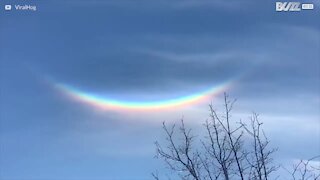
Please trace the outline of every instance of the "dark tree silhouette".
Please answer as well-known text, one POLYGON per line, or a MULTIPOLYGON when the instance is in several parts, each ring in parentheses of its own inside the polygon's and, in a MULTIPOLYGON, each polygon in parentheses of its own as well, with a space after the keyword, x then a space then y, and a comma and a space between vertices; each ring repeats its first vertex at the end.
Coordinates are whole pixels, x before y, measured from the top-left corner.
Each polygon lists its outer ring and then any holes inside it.
MULTIPOLYGON (((164 159, 170 169, 174 171, 182 179, 207 180, 228 180, 232 179, 251 180, 266 180, 271 179, 272 172, 276 171, 279 166, 274 165, 272 156, 277 149, 269 147, 270 142, 265 133, 262 127, 263 123, 259 121, 258 114, 253 113, 248 123, 241 121, 234 121, 231 115, 235 101, 230 101, 226 92, 224 95, 224 104, 223 113, 220 113, 214 109, 213 104, 209 105, 210 114, 209 119, 205 121, 204 125, 205 131, 205 136, 197 139, 192 133, 191 129, 187 129, 182 118, 180 127, 176 130, 175 124, 169 128, 164 122, 163 127, 166 137, 167 145, 163 147, 157 142, 155 143, 157 148, 157 157, 164 159)), ((301 160, 293 166, 291 170, 284 168, 289 174, 292 180, 320 180, 320 164, 314 164, 314 162, 319 163, 320 155, 306 160, 301 160)), ((154 179, 159 180, 158 173, 151 173, 154 179)))
POLYGON ((292 180, 320 180, 320 165, 319 161, 317 165, 313 165, 312 162, 313 161, 318 159, 319 160, 320 158, 320 156, 316 156, 307 160, 300 160, 298 163, 294 164, 291 170, 286 169, 288 168, 284 168, 291 176, 292 180))
MULTIPOLYGON (((167 146, 163 147, 156 141, 157 153, 157 157, 164 159, 170 169, 177 173, 181 179, 210 180, 216 180, 223 179, 228 180, 232 179, 251 180, 267 180, 272 172, 278 168, 273 163, 272 155, 276 150, 269 147, 269 142, 262 128, 262 123, 259 122, 257 114, 253 113, 252 117, 249 124, 239 121, 234 121, 231 114, 235 101, 230 101, 227 94, 224 94, 224 109, 222 114, 215 110, 212 104, 209 106, 210 110, 210 117, 204 124, 206 136, 196 142, 196 137, 191 133, 191 129, 186 128, 183 120, 181 120, 181 124, 177 133, 176 126, 169 127, 163 122, 163 128, 166 135, 167 146), (202 145, 195 144, 199 142, 202 145)), ((157 175, 153 174, 154 179, 160 179, 157 175)))

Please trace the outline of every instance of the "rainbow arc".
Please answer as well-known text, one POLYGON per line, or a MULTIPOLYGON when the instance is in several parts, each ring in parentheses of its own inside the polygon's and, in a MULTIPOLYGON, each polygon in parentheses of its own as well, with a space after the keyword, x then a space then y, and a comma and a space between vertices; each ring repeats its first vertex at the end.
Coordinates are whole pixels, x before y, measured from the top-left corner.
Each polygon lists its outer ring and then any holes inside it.
POLYGON ((199 103, 203 101, 212 99, 213 97, 229 88, 231 85, 231 81, 226 82, 210 88, 204 91, 198 92, 190 95, 178 97, 174 98, 155 101, 133 101, 119 100, 100 95, 93 93, 87 92, 71 86, 63 84, 55 84, 56 89, 57 88, 65 94, 75 99, 95 107, 100 109, 113 110, 128 110, 139 111, 158 110, 162 110, 175 108, 189 106, 199 103))

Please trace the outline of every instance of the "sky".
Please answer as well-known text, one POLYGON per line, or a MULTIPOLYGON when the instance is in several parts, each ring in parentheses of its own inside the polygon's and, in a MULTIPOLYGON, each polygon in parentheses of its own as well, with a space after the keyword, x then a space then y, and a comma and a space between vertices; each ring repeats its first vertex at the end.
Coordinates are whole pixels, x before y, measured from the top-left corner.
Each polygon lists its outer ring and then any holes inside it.
POLYGON ((204 0, 139 0, 135 1, 101 0, 86 1, 81 0, 14 1, 6 0, 0 2, 1 9, 0 14, 0 179, 24 180, 50 179, 91 180, 111 179, 115 180, 138 179, 151 179, 151 173, 156 171, 165 176, 173 175, 161 160, 154 158, 156 154, 155 140, 163 141, 165 136, 161 128, 163 120, 170 124, 178 122, 183 117, 187 125, 196 132, 201 130, 202 124, 208 117, 208 104, 212 103, 217 108, 221 107, 224 91, 237 100, 234 110, 234 120, 248 119, 253 111, 258 113, 273 147, 280 148, 275 155, 275 160, 285 166, 294 162, 298 159, 307 159, 320 153, 320 21, 319 0, 307 1, 314 3, 316 9, 297 12, 275 12, 275 1, 249 0, 240 1, 204 0), (22 4, 36 4, 37 12, 5 11, 2 7, 6 4, 22 4), (183 102, 164 108, 144 108, 160 101, 165 106, 180 98, 183 102), (185 102, 186 97, 196 95, 202 97, 190 102, 185 102), (119 106, 105 105, 106 100, 121 102, 119 106), (91 97, 102 100, 100 107, 91 97), (141 109, 131 108, 146 103, 141 109), (79 96, 81 91, 89 100, 79 96), (130 107, 124 106, 133 101, 130 107))

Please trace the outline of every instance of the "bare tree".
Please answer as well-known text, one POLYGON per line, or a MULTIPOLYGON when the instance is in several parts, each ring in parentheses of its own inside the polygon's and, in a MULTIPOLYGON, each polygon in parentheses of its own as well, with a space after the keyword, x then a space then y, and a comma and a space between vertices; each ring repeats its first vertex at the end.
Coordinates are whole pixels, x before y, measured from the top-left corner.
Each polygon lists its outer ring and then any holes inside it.
POLYGON ((235 101, 228 100, 228 95, 224 94, 224 109, 222 114, 215 110, 212 104, 209 106, 210 110, 210 117, 204 124, 206 136, 198 141, 203 145, 201 146, 196 146, 195 141, 195 136, 191 134, 191 129, 186 129, 182 119, 178 134, 175 133, 175 124, 170 129, 163 122, 163 128, 166 134, 166 140, 168 144, 165 149, 156 141, 158 158, 163 158, 168 165, 170 169, 177 173, 182 179, 208 180, 231 179, 267 180, 272 172, 277 168, 273 165, 271 156, 276 149, 269 150, 269 141, 266 137, 261 127, 263 125, 258 120, 258 116, 254 113, 249 125, 242 122, 232 120, 231 112, 235 101), (245 142, 252 142, 250 146, 246 145, 245 142), (178 141, 177 135, 181 136, 180 141, 178 141))
POLYGON ((269 175, 274 171, 278 170, 278 166, 271 165, 273 160, 274 159, 270 156, 278 149, 267 149, 268 145, 270 142, 266 136, 265 133, 262 128, 263 123, 260 122, 258 118, 258 114, 254 113, 253 112, 251 119, 250 125, 248 128, 248 125, 242 122, 240 122, 243 126, 247 133, 252 137, 253 141, 252 147, 246 157, 248 163, 250 167, 250 173, 249 178, 252 179, 262 180, 265 179, 265 180, 269 179, 269 175))
POLYGON ((201 180, 201 162, 199 156, 197 152, 193 152, 192 145, 194 137, 191 134, 191 129, 186 129, 183 120, 181 120, 181 126, 179 130, 183 137, 182 138, 183 143, 181 145, 177 145, 174 139, 174 135, 175 125, 174 125, 169 129, 163 122, 163 128, 167 136, 166 139, 169 143, 165 151, 156 141, 158 156, 162 157, 171 169, 179 173, 179 176, 183 179, 187 179, 191 177, 196 180, 201 180))
POLYGON ((319 164, 312 164, 313 161, 319 159, 320 159, 320 156, 316 156, 307 160, 301 160, 297 163, 293 165, 292 170, 288 170, 287 168, 284 168, 290 175, 292 179, 293 180, 320 180, 320 165, 319 160, 317 163, 319 164))
POLYGON ((244 178, 244 166, 243 162, 245 159, 245 153, 246 152, 242 151, 243 147, 242 139, 243 135, 242 125, 232 128, 231 123, 231 118, 230 114, 232 110, 235 101, 229 101, 226 93, 224 99, 224 108, 225 110, 223 115, 218 115, 217 111, 213 107, 211 103, 210 107, 210 120, 206 120, 205 126, 208 136, 206 137, 209 141, 202 143, 205 148, 206 152, 213 161, 212 163, 218 164, 219 169, 223 175, 224 179, 228 180, 235 175, 239 176, 241 180, 245 179, 244 178))

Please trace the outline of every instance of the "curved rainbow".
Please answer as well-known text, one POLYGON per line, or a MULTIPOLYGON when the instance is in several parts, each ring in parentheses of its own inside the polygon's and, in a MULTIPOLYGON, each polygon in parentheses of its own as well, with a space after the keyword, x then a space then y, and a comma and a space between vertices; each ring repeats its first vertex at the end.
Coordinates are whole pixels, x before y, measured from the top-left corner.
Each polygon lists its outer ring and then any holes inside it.
POLYGON ((118 100, 99 95, 92 93, 86 92, 71 86, 63 84, 55 84, 55 87, 64 93, 75 99, 101 109, 120 110, 135 110, 133 111, 140 110, 144 111, 147 110, 157 110, 168 109, 186 106, 196 104, 205 100, 207 100, 227 89, 231 86, 231 81, 227 81, 219 85, 197 93, 192 94, 187 96, 183 96, 171 99, 156 101, 130 101, 118 100))

